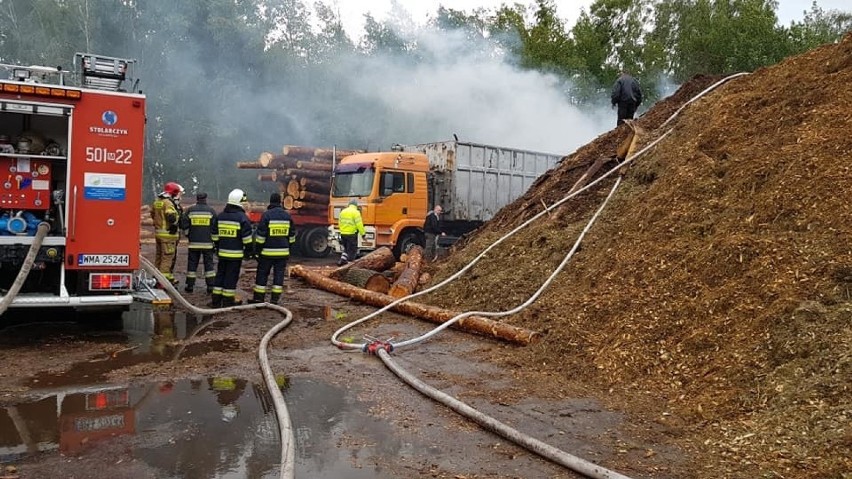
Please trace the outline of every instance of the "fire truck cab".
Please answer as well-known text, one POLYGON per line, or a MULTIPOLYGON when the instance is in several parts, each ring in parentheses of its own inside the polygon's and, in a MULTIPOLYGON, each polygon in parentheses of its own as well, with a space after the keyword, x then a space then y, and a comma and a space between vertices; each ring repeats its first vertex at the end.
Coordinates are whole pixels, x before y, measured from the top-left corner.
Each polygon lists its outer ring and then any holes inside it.
POLYGON ((57 67, 0 65, 0 93, 0 295, 0 315, 9 307, 67 307, 80 308, 129 305, 133 300, 134 271, 139 268, 145 105, 144 94, 124 90, 124 85, 132 80, 129 73, 133 60, 79 53, 74 58, 74 72, 57 67))

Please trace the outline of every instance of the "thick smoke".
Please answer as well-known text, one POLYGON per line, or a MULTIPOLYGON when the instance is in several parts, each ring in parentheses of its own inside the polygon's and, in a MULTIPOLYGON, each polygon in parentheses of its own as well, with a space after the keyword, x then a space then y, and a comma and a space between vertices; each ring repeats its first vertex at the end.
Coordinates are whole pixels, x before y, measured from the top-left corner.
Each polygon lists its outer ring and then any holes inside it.
POLYGON ((404 143, 422 143, 448 139, 455 133, 462 140, 511 147, 564 154, 587 142, 606 128, 600 121, 584 114, 569 102, 566 87, 556 76, 515 68, 497 48, 477 49, 469 47, 470 40, 461 35, 425 30, 418 36, 421 62, 412 66, 395 58, 377 57, 353 66, 351 92, 384 108, 386 117, 380 119, 390 135, 383 140, 404 143))

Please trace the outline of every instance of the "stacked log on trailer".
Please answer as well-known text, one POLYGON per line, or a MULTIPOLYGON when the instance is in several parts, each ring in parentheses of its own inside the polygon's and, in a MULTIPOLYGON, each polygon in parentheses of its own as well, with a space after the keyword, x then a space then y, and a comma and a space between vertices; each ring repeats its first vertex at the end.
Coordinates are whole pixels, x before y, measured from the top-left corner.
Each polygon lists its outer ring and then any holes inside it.
POLYGON ((258 181, 276 183, 281 194, 283 206, 290 210, 296 210, 303 214, 323 216, 327 214, 332 173, 334 166, 334 160, 353 154, 363 152, 356 150, 336 150, 328 148, 318 148, 289 145, 283 147, 281 155, 263 151, 255 162, 238 162, 237 167, 241 169, 257 169, 272 170, 263 172, 258 175, 258 181))

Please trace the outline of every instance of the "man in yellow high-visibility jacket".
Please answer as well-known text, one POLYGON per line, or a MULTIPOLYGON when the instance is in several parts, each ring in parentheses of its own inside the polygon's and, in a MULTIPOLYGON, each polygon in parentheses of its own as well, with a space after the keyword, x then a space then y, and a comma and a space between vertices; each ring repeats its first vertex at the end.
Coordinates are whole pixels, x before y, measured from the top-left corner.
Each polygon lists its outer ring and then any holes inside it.
POLYGON ((155 241, 156 245, 155 266, 174 286, 177 282, 174 276, 174 271, 179 234, 179 222, 182 211, 179 200, 185 188, 174 182, 169 182, 164 185, 163 191, 156 197, 151 208, 151 214, 155 231, 155 241))
POLYGON ((346 208, 341 211, 338 220, 338 226, 344 251, 337 265, 343 265, 355 259, 357 254, 358 246, 358 235, 365 236, 365 230, 359 208, 357 199, 352 199, 346 208))

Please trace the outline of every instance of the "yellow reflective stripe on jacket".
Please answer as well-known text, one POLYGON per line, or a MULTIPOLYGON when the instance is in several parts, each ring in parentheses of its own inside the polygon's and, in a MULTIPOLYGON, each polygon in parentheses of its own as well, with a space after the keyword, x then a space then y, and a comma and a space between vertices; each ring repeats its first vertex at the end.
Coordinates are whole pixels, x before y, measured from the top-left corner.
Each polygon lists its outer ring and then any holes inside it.
POLYGON ((289 248, 264 248, 261 253, 262 256, 275 257, 284 257, 289 256, 289 248))
POLYGON ((193 212, 189 212, 187 216, 189 220, 191 226, 210 226, 213 217, 212 213, 204 211, 193 212))
POLYGON ((239 222, 229 221, 218 221, 218 234, 219 238, 237 238, 239 234, 240 228, 239 222))
POLYGON ((218 256, 222 258, 237 259, 242 259, 244 255, 242 249, 238 250, 224 249, 218 249, 218 256))

